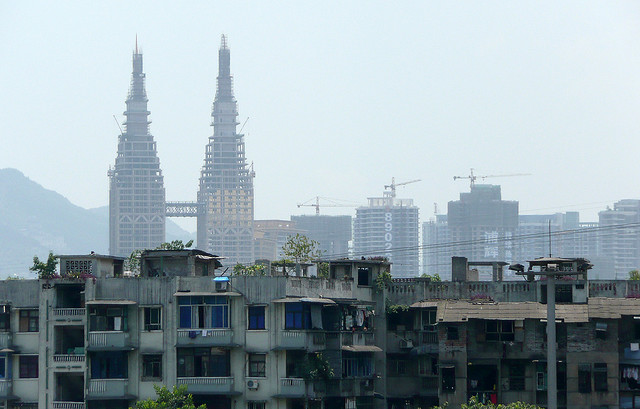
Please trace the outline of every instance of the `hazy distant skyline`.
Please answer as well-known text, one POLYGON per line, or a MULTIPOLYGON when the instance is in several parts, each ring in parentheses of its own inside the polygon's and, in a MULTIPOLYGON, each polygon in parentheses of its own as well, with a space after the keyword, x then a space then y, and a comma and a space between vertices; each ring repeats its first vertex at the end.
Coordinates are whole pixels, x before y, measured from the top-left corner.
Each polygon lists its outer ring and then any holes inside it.
MULTIPOLYGON (((636 2, 417 2, 215 2, 113 2, 5 2, 0 4, 1 104, 2 143, 0 168, 15 167, 35 181, 68 197, 73 203, 87 208, 107 205, 108 193, 107 169, 114 164, 118 132, 113 114, 122 122, 136 36, 143 52, 152 125, 165 180, 167 200, 195 200, 205 147, 212 130, 210 126, 220 34, 228 34, 240 123, 250 117, 244 130, 248 162, 255 167, 255 217, 288 219, 291 214, 313 214, 313 207, 298 209, 295 205, 317 195, 365 203, 367 197, 380 196, 386 184, 419 178, 423 181, 398 189, 398 197, 414 198, 424 222, 433 214, 433 202, 446 214, 446 203, 468 189, 467 181, 453 181, 452 175, 466 175, 472 166, 478 174, 529 173, 533 176, 485 180, 502 186, 503 200, 519 200, 521 214, 579 210, 583 220, 597 220, 597 211, 622 198, 639 198, 637 176, 640 172, 640 120, 640 4, 636 2)), ((323 214, 354 214, 349 208, 324 208, 323 214)))

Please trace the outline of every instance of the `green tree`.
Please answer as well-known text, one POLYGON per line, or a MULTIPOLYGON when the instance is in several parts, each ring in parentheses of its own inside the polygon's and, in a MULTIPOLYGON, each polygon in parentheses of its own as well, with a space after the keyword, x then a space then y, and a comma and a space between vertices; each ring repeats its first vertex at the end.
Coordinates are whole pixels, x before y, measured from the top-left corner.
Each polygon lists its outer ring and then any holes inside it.
POLYGON ((156 399, 149 399, 137 402, 134 407, 129 409, 206 409, 206 405, 201 405, 197 407, 194 405, 192 395, 187 393, 187 385, 174 386, 172 391, 165 386, 154 385, 155 392, 158 395, 156 399))
POLYGON ((140 275, 140 260, 143 250, 138 249, 133 251, 125 261, 124 264, 124 269, 130 272, 135 275, 140 275))
POLYGON ((319 244, 317 241, 310 239, 306 236, 297 233, 295 236, 290 236, 282 248, 285 262, 303 263, 307 263, 317 259, 321 256, 322 253, 319 248, 319 244))
MULTIPOLYGON (((461 405, 461 409, 543 409, 536 405, 518 401, 507 404, 500 404, 496 405, 489 403, 484 404, 478 401, 477 396, 472 396, 469 402, 461 405)), ((441 406, 436 406, 431 409, 444 409, 448 408, 448 403, 446 403, 441 406)))
POLYGON ((375 291, 379 293, 383 292, 386 287, 392 284, 392 276, 389 270, 388 269, 379 273, 376 277, 374 281, 375 281, 375 291))
POLYGON ((170 242, 165 242, 160 245, 155 249, 162 250, 182 250, 190 248, 193 244, 194 240, 190 240, 186 243, 182 243, 184 242, 181 240, 174 240, 170 242))
POLYGON ((39 279, 48 279, 56 277, 56 273, 58 262, 58 257, 54 255, 52 251, 50 251, 46 262, 41 262, 37 255, 33 257, 33 266, 28 269, 37 274, 39 279))
POLYGON ((640 271, 636 269, 637 270, 633 270, 628 273, 629 277, 629 280, 636 281, 640 280, 640 271))
POLYGON ((233 268, 233 275, 238 275, 259 276, 263 276, 267 275, 266 266, 262 264, 257 264, 249 266, 244 265, 238 262, 233 268))
POLYGON ((330 277, 329 268, 329 263, 325 262, 323 262, 317 264, 317 275, 319 278, 323 278, 327 279, 330 277))
POLYGON ((424 273, 419 277, 423 278, 427 278, 431 280, 433 282, 440 282, 442 281, 441 278, 438 273, 436 273, 432 275, 426 274, 428 273, 424 273))

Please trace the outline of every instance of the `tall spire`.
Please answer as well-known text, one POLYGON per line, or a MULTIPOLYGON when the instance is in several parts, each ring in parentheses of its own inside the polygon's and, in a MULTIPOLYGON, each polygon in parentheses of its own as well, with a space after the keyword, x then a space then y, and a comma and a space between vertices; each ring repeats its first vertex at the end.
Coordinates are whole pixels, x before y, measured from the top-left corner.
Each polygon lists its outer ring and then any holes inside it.
POLYGON ((233 79, 230 73, 230 51, 227 45, 227 38, 223 33, 219 53, 219 71, 217 79, 217 84, 216 101, 234 101, 233 88, 233 79))
POLYGON ((136 35, 135 51, 132 57, 132 73, 129 93, 126 101, 127 109, 124 113, 126 117, 125 126, 126 128, 125 133, 129 136, 144 136, 149 135, 149 122, 148 117, 150 113, 147 109, 147 103, 148 101, 145 86, 145 75, 143 71, 143 57, 139 49, 136 35))

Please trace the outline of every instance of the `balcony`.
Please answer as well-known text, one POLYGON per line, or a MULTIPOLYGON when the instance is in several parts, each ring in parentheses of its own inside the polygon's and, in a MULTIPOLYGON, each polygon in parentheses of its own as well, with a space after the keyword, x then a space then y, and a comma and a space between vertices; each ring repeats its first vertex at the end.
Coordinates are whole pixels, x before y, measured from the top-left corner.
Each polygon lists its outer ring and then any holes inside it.
POLYGON ((85 371, 85 365, 86 359, 85 355, 67 354, 57 354, 53 356, 53 363, 56 370, 81 371, 85 371))
POLYGON ((183 347, 186 346, 233 346, 233 330, 229 329, 178 329, 177 338, 177 346, 183 347))
POLYGON ((89 384, 87 398, 92 399, 118 398, 125 399, 129 397, 127 394, 128 383, 128 379, 90 379, 89 384))
POLYGON ((281 378, 279 385, 279 397, 295 398, 304 397, 305 395, 305 383, 304 379, 300 378, 281 378))
POLYGON ((325 350, 326 345, 326 336, 324 331, 287 330, 278 332, 277 349, 297 349, 311 351, 325 350))
POLYGON ((341 340, 341 344, 344 346, 362 345, 371 346, 375 345, 374 332, 342 332, 341 340))
POLYGON ((0 349, 7 348, 11 347, 12 341, 12 336, 10 332, 0 332, 0 349))
POLYGON ((187 391, 192 394, 234 394, 233 387, 234 381, 233 377, 180 377, 176 379, 178 385, 187 385, 187 391))
POLYGON ((130 341, 130 336, 128 332, 116 331, 91 331, 88 335, 88 350, 130 350, 134 349, 130 341))
POLYGON ((58 401, 54 401, 53 404, 53 409, 85 409, 85 403, 83 402, 74 402, 58 401))
POLYGON ((54 308, 53 311, 53 320, 56 321, 77 322, 81 322, 85 320, 86 314, 86 310, 83 308, 54 308))
POLYGON ((12 393, 12 380, 3 379, 1 380, 0 381, 0 399, 6 399, 11 397, 12 393))

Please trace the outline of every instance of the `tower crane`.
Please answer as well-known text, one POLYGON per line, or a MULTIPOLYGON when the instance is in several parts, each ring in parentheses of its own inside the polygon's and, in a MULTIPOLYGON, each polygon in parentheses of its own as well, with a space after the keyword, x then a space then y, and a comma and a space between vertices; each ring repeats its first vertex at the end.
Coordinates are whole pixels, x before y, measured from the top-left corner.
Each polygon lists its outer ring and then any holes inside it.
POLYGON ((396 187, 405 185, 421 181, 421 179, 417 179, 405 182, 399 183, 395 183, 395 177, 392 177, 392 181, 390 185, 386 185, 384 186, 385 190, 389 189, 390 191, 389 192, 385 192, 385 196, 393 198, 397 197, 396 196, 396 187))
POLYGON ((505 177, 522 176, 529 176, 532 174, 528 173, 505 174, 499 175, 474 175, 474 168, 471 168, 469 176, 453 176, 453 180, 464 179, 470 179, 470 188, 474 188, 477 178, 481 178, 483 180, 487 178, 505 177))
POLYGON ((314 198, 312 198, 302 203, 297 204, 298 208, 305 206, 311 207, 315 207, 316 211, 316 215, 320 215, 320 207, 357 207, 357 204, 342 204, 338 203, 333 199, 322 197, 317 196, 314 198), (326 201, 330 201, 332 203, 320 205, 320 198, 326 201))

